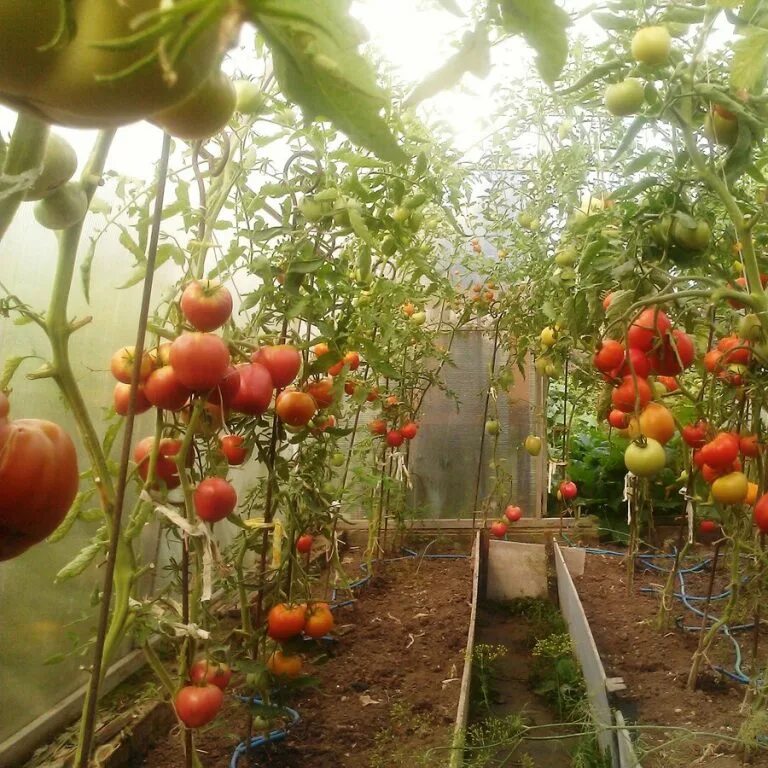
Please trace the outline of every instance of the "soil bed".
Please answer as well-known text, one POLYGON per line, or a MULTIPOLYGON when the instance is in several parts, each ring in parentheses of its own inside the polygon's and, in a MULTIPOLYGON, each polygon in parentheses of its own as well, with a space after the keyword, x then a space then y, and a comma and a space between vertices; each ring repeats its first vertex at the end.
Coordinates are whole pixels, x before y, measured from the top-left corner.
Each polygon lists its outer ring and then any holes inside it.
MULTIPOLYGON (((285 742, 254 752, 254 764, 262 768, 372 768, 447 765, 458 701, 471 605, 472 564, 469 558, 446 560, 407 559, 377 566, 375 579, 358 593, 355 605, 337 611, 336 642, 329 658, 319 647, 307 656, 307 671, 317 680, 318 686, 298 691, 289 705, 300 711, 301 721, 290 730, 285 742)), ((236 744, 244 739, 247 711, 230 696, 221 717, 196 739, 202 763, 207 768, 228 767, 236 744)), ((146 768, 178 768, 182 760, 178 733, 172 732, 165 742, 152 749, 141 764, 146 768)))
MULTIPOLYGON (((615 701, 629 721, 647 725, 675 726, 712 735, 695 739, 681 737, 681 732, 642 731, 638 752, 644 768, 704 765, 714 768, 733 768, 744 764, 738 745, 717 739, 717 734, 736 738, 745 719, 740 710, 747 687, 715 671, 706 663, 702 665, 699 690, 689 691, 686 686, 692 656, 697 646, 697 633, 683 631, 676 625, 666 632, 657 631, 655 624, 660 604, 659 595, 641 591, 645 587, 661 588, 666 580, 666 575, 637 567, 632 595, 628 598, 626 565, 623 558, 588 554, 584 576, 575 581, 608 676, 622 677, 628 689, 615 701), (644 756, 643 748, 653 750, 644 756)), ((734 658, 733 647, 728 640, 719 640, 710 657, 711 664, 732 668, 734 658)), ((695 595, 707 595, 709 569, 686 577, 686 592, 695 595)), ((702 622, 675 599, 670 617, 691 626, 702 622)), ((750 766, 768 766, 768 751, 762 750, 748 759, 750 766)), ((751 656, 751 633, 740 633, 739 638, 745 660, 751 656)), ((725 580, 718 572, 714 593, 724 590, 725 580)), ((712 611, 718 614, 723 602, 713 602, 712 611)))

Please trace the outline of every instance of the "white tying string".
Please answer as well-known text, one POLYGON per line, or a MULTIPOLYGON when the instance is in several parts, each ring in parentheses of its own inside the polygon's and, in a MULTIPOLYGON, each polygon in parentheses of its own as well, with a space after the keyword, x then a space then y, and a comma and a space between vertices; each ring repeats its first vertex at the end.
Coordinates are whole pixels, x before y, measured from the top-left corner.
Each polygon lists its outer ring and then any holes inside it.
POLYGON ((393 454, 393 458, 395 459, 395 476, 398 481, 402 481, 405 477, 406 486, 410 489, 413 488, 409 471, 406 465, 404 453, 398 451, 393 454))
POLYGON ((627 524, 631 525, 632 521, 633 503, 635 490, 632 482, 635 476, 632 472, 628 472, 625 476, 623 495, 623 500, 627 502, 627 524))
POLYGON ((694 510, 692 497, 687 494, 687 489, 684 485, 679 491, 679 493, 686 501, 686 513, 688 525, 688 542, 689 544, 693 543, 694 537, 694 510))
POLYGON ((210 528, 205 522, 191 523, 177 512, 169 507, 156 503, 146 491, 142 491, 140 498, 145 501, 153 504, 157 512, 165 516, 168 520, 190 536, 203 538, 203 587, 201 601, 209 601, 212 596, 212 575, 215 545, 210 528))
POLYGON ((201 628, 196 624, 192 623, 188 624, 178 623, 173 623, 170 625, 173 630, 176 637, 189 636, 189 637, 201 640, 208 640, 210 636, 210 632, 201 628))

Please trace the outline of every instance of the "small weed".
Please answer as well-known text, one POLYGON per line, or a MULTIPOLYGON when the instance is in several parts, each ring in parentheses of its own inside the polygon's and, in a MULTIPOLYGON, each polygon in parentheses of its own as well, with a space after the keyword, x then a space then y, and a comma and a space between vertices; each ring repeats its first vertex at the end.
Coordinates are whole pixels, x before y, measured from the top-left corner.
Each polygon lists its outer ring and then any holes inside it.
POLYGON ((472 669, 473 677, 472 689, 475 699, 484 706, 487 711, 491 711, 491 698, 493 694, 493 681, 494 663, 506 654, 508 650, 502 645, 476 644, 474 648, 472 669))
POLYGON ((465 753, 464 768, 483 768, 490 765, 504 766, 509 764, 509 758, 519 745, 525 728, 521 715, 517 714, 499 718, 491 717, 471 726, 467 730, 465 753), (501 753, 507 753, 504 758, 501 753))

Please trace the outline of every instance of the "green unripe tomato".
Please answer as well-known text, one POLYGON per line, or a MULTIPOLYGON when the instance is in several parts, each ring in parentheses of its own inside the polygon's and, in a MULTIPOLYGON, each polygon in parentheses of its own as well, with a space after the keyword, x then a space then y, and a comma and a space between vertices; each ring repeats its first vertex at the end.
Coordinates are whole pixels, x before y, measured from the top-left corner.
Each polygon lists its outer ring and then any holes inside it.
POLYGON ((665 467, 666 457, 663 445, 653 438, 645 438, 645 445, 633 441, 625 450, 624 459, 626 468, 635 475, 641 477, 650 477, 655 475, 665 467))
POLYGON ((568 246, 556 252, 554 259, 556 264, 561 267, 572 267, 576 262, 578 255, 576 249, 572 246, 568 246))
POLYGON ((392 256, 397 250, 397 243, 394 237, 388 234, 384 238, 381 243, 381 250, 384 255, 388 257, 392 256))
POLYGON ((495 436, 500 434, 501 428, 500 424, 498 420, 488 420, 485 424, 485 431, 488 435, 495 436))
POLYGON ((604 103, 607 110, 614 116, 625 116, 635 114, 640 108, 644 102, 644 90, 643 85, 637 78, 628 78, 621 82, 607 85, 604 96, 604 103))
POLYGON ((87 197, 81 186, 75 183, 67 183, 57 189, 45 198, 34 205, 33 214, 40 225, 48 229, 57 230, 68 228, 81 220, 86 214, 88 207, 87 197))
POLYGON ((653 66, 658 66, 667 62, 671 51, 671 43, 672 39, 666 27, 662 26, 648 26, 637 30, 631 42, 631 50, 632 56, 636 61, 653 66))
POLYGON ((730 146, 734 145, 738 137, 738 120, 725 117, 715 111, 712 111, 707 114, 704 121, 703 132, 707 139, 719 145, 730 146))
POLYGON ((695 227, 686 226, 684 222, 678 218, 675 218, 672 224, 672 237, 679 246, 687 250, 696 251, 705 251, 709 246, 711 235, 711 229, 708 223, 702 220, 697 221, 695 227))
POLYGON ((739 323, 738 332, 739 337, 743 340, 753 342, 763 340, 763 329, 759 318, 755 313, 751 313, 744 316, 739 323))
POLYGON ((416 326, 422 326, 426 321, 426 313, 422 311, 413 313, 409 318, 408 321, 411 325, 416 326))
POLYGON ((403 223, 409 219, 411 215, 411 210, 401 205, 395 207, 392 213, 392 217, 395 221, 399 223, 403 223))
POLYGON ((26 200, 39 200, 45 197, 70 180, 76 171, 78 163, 77 156, 74 150, 66 140, 56 134, 51 133, 48 138, 39 175, 25 195, 26 200))
POLYGON ((343 453, 339 452, 333 454, 331 458, 331 462, 332 466, 337 467, 337 468, 343 466, 345 462, 345 457, 343 453))
POLYGON ((250 116, 257 115, 264 110, 266 103, 266 95, 258 85, 254 82, 249 80, 241 79, 234 82, 236 97, 236 112, 250 116))
POLYGON ((301 213, 308 222, 317 222, 324 216, 323 204, 310 197, 304 197, 298 206, 301 213))

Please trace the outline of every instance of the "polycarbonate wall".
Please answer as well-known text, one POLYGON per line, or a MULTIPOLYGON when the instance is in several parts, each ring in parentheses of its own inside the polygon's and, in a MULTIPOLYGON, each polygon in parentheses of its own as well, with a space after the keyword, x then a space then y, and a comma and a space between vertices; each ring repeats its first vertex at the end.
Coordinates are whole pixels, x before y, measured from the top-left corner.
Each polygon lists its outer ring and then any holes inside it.
MULTIPOLYGON (((483 442, 487 385, 493 353, 493 341, 487 332, 468 330, 456 334, 452 347, 453 365, 445 365, 441 376, 450 395, 434 387, 425 398, 418 438, 411 443, 411 479, 413 486, 410 502, 414 512, 427 518, 471 517, 473 511, 481 509, 483 501, 492 488, 494 474, 490 467, 493 456, 493 437, 486 435, 483 442)), ((511 476, 505 486, 510 502, 521 506, 526 516, 536 515, 536 462, 520 447, 526 436, 533 431, 535 391, 533 378, 517 376, 514 386, 507 392, 498 392, 497 411, 501 427, 496 458, 511 476)), ((498 349, 496 365, 497 372, 506 359, 507 350, 498 349)), ((489 419, 495 415, 492 401, 489 405, 489 419)))

